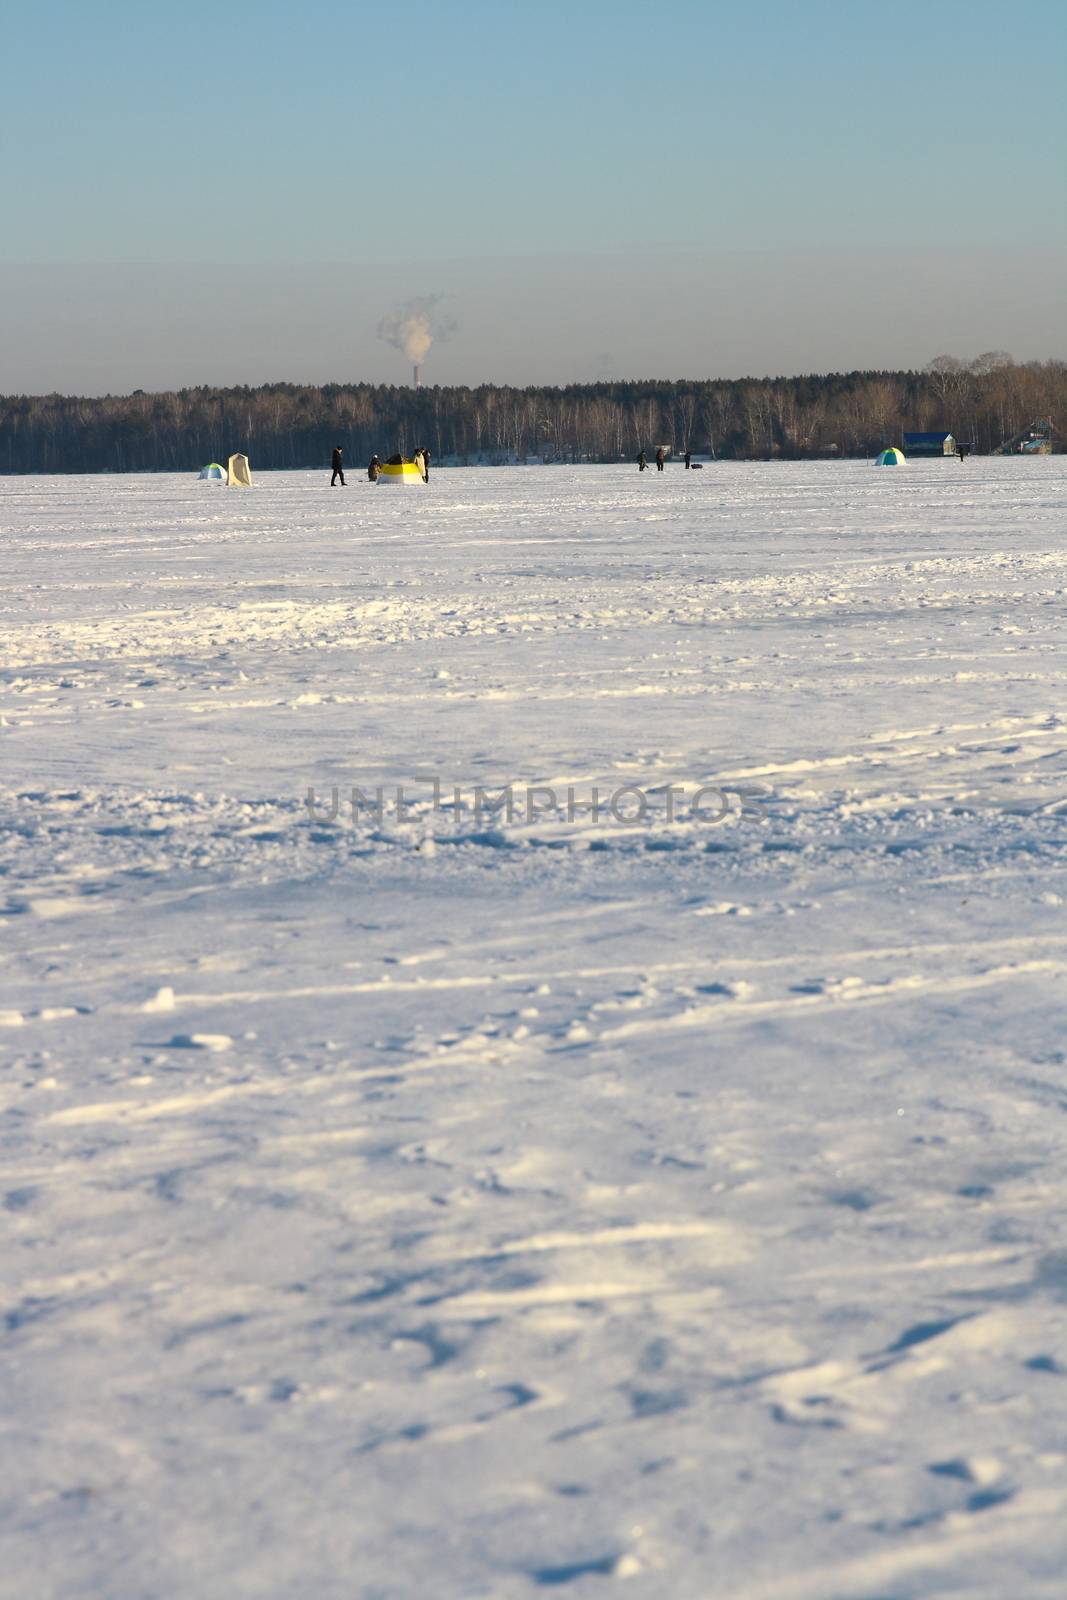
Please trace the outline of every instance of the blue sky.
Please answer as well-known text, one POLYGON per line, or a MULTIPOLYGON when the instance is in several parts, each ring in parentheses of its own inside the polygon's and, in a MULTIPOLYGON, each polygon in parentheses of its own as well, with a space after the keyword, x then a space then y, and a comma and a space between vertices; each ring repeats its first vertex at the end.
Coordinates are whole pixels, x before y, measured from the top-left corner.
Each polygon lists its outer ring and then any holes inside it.
MULTIPOLYGON (((986 3, 725 5, 677 0, 666 13, 625 0, 413 2, 394 10, 375 5, 232 0, 228 7, 41 0, 9 7, 0 77, 0 260, 14 286, 26 264, 126 266, 126 294, 151 305, 153 265, 168 273, 174 316, 215 316, 206 267, 247 267, 294 282, 326 265, 351 268, 351 376, 388 376, 392 357, 372 339, 383 296, 449 292, 461 329, 440 356, 440 381, 473 381, 494 345, 474 333, 463 285, 492 275, 497 296, 510 273, 535 300, 554 273, 600 327, 597 338, 619 372, 629 371, 630 330, 657 289, 657 261, 689 261, 686 303, 737 254, 782 261, 782 294, 802 256, 814 273, 857 272, 855 252, 864 252, 871 297, 856 304, 857 323, 925 259, 963 252, 972 275, 1010 250, 1039 278, 1065 244, 1065 6, 1041 0, 1011 9, 986 3)), ((1018 354, 1065 354, 1062 323, 1045 341, 1022 296, 1013 325, 962 330, 980 348, 1015 342, 1018 354)), ((77 355, 78 275, 65 278, 66 348, 77 355)), ((777 370, 774 353, 753 327, 749 371, 777 370)), ((47 326, 41 327, 41 380, 63 370, 47 326)), ((28 330, 14 326, 19 387, 34 386, 23 349, 28 330)), ((833 316, 812 328, 810 365, 818 367, 819 336, 832 337, 833 316)), ((541 370, 545 330, 526 360, 519 347, 513 364, 541 370)), ((245 382, 246 347, 233 342, 233 378, 245 382)), ((924 307, 903 305, 902 345, 924 307)), ((0 391, 14 384, 0 348, 0 391)), ((670 347, 667 377, 685 350, 670 347)))

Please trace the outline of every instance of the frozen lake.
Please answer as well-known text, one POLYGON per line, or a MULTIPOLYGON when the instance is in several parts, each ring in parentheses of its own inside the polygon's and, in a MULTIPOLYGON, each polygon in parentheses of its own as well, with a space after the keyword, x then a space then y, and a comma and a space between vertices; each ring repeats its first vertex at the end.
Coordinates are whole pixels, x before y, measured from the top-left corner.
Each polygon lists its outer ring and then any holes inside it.
POLYGON ((173 477, 0 478, 0 1029, 5 1360, 3 1364, 4 1594, 41 1600, 527 1600, 550 1589, 576 1600, 622 1590, 652 1600, 1062 1600, 1067 1559, 1067 457, 913 464, 899 473, 847 463, 455 471, 405 491, 277 473, 240 492, 173 477))

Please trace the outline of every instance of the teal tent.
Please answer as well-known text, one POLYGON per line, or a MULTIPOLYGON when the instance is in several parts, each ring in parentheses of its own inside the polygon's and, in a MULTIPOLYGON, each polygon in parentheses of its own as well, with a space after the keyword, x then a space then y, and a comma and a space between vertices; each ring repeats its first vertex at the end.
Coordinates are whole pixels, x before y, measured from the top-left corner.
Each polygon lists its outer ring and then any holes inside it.
POLYGON ((875 466, 897 466, 906 465, 906 459, 901 450, 894 447, 889 447, 881 452, 874 461, 875 466))

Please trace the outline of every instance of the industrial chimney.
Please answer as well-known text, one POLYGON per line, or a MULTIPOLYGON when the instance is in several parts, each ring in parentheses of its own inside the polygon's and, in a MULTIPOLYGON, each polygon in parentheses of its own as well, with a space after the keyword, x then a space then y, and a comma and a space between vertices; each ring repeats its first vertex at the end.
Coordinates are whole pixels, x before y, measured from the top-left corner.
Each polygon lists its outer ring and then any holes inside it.
POLYGON ((422 364, 436 338, 445 338, 453 331, 454 325, 450 320, 435 317, 434 310, 440 296, 424 296, 409 302, 380 321, 377 335, 387 343, 402 351, 412 366, 414 389, 420 389, 422 380, 422 364))

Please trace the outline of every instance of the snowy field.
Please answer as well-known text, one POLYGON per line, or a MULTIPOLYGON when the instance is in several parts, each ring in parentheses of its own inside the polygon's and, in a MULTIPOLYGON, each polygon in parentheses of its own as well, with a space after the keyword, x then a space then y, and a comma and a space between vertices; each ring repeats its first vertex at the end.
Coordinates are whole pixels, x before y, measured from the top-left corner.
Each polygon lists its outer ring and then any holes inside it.
POLYGON ((4 1313, 1 1594, 9 1600, 521 1600, 629 1595, 657 1600, 1062 1600, 1067 1582, 1067 458, 921 463, 895 473, 849 464, 435 471, 427 489, 327 488, 328 473, 264 475, 246 492, 172 476, 0 479, 0 1021, 4 1313))

